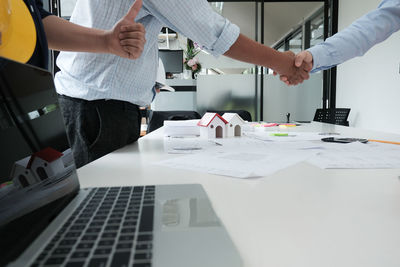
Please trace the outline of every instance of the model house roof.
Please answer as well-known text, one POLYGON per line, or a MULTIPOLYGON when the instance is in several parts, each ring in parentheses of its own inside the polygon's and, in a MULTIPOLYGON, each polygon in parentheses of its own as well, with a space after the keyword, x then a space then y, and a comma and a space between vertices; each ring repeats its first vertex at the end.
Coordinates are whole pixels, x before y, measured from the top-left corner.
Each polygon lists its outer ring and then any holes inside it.
POLYGON ((200 126, 204 127, 208 127, 211 122, 217 117, 223 121, 226 125, 228 123, 225 119, 218 114, 216 113, 206 113, 202 118, 197 125, 200 126))
POLYGON ((230 122, 234 119, 236 118, 238 119, 240 123, 244 124, 246 122, 236 113, 224 113, 223 117, 226 121, 230 122))
POLYGON ((15 165, 18 165, 23 167, 26 168, 29 163, 30 157, 28 157, 30 156, 26 157, 15 162, 15 165))
POLYGON ((50 163, 62 157, 63 155, 62 153, 52 148, 48 147, 38 152, 34 153, 31 157, 27 166, 28 169, 30 169, 32 164, 33 163, 35 158, 40 158, 50 163))

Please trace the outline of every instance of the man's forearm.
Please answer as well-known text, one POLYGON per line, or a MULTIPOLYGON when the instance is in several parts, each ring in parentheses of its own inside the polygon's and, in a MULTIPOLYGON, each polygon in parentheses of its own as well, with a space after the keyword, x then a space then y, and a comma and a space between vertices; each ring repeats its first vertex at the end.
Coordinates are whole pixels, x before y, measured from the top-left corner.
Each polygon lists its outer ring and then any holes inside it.
POLYGON ((299 68, 294 66, 294 60, 295 56, 293 52, 288 51, 284 52, 280 52, 252 40, 241 33, 236 41, 224 55, 232 58, 238 60, 270 68, 276 73, 286 77, 289 83, 294 85, 299 83, 308 78, 309 76, 308 72, 309 70, 308 66, 303 65, 299 68))
POLYGON ((104 36, 105 32, 106 31, 102 30, 84 27, 70 22, 55 16, 49 16, 43 19, 43 23, 48 43, 49 48, 55 50, 87 52, 104 53, 109 53, 104 36))
POLYGON ((273 69, 279 72, 283 68, 288 65, 293 65, 293 60, 281 53, 267 46, 261 44, 249 38, 242 34, 241 33, 236 41, 224 55, 234 59, 273 69))

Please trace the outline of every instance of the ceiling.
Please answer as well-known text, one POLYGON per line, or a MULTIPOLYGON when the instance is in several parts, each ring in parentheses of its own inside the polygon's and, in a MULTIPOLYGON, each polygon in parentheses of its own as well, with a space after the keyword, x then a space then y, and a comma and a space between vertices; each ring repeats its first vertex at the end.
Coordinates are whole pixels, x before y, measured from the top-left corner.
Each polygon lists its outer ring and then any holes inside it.
MULTIPOLYGON (((269 46, 272 46, 291 31, 301 25, 304 19, 307 18, 323 6, 323 2, 281 2, 277 3, 264 3, 264 43, 269 46)), ((251 38, 255 39, 255 3, 247 2, 224 2, 223 6, 222 15, 240 27, 242 33, 251 38)))

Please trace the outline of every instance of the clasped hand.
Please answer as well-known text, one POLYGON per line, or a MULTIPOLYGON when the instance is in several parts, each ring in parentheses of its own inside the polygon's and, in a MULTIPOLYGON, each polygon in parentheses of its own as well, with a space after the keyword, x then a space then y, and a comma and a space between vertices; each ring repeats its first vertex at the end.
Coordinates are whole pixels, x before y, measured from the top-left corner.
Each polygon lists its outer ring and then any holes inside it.
POLYGON ((135 59, 139 58, 143 50, 146 41, 145 36, 145 29, 143 25, 135 22, 135 19, 140 10, 142 6, 142 0, 136 0, 125 16, 114 25, 113 29, 105 32, 105 36, 106 46, 110 53, 117 55, 124 58, 135 59))
POLYGON ((309 79, 309 73, 313 67, 313 58, 311 53, 307 51, 303 51, 296 55, 290 51, 284 52, 284 54, 291 59, 291 64, 285 68, 287 69, 283 71, 274 71, 274 75, 280 75, 280 80, 288 85, 296 85, 301 83, 305 80, 309 79))

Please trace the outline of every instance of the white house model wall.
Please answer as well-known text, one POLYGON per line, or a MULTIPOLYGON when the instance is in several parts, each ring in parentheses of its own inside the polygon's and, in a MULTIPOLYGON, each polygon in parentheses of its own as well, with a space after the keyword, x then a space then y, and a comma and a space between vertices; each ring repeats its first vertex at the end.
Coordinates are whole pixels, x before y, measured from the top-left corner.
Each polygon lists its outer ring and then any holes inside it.
POLYGON ((225 113, 223 117, 216 113, 206 113, 199 122, 198 125, 200 128, 200 136, 203 138, 207 138, 212 139, 238 136, 242 136, 242 125, 245 123, 239 115, 235 113, 225 113))
POLYGON ((22 188, 35 183, 40 182, 40 179, 33 173, 31 169, 27 169, 26 166, 28 165, 30 158, 30 156, 29 156, 14 163, 13 170, 12 168, 11 175, 12 179, 13 177, 13 182, 16 187, 22 188), (24 179, 19 179, 19 177, 24 177, 24 179))
MULTIPOLYGON (((14 164, 11 174, 12 179, 15 186, 20 188, 24 188, 35 184, 47 179, 55 176, 63 171, 65 167, 63 160, 63 154, 51 148, 46 148, 30 156, 16 162, 14 164)), ((68 149, 67 152, 71 152, 68 149)))
POLYGON ((222 138, 226 137, 226 125, 227 121, 220 116, 219 114, 215 113, 206 113, 199 122, 198 125, 200 128, 200 136, 203 138, 215 139, 216 138, 222 138))
POLYGON ((227 121, 226 128, 226 136, 229 137, 242 136, 242 127, 245 123, 245 121, 236 113, 225 113, 222 117, 227 121))

